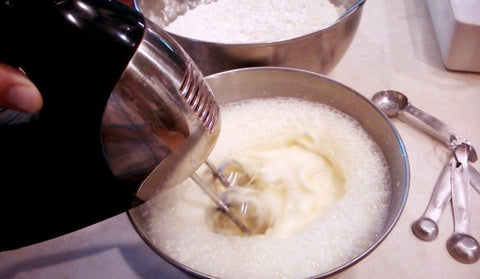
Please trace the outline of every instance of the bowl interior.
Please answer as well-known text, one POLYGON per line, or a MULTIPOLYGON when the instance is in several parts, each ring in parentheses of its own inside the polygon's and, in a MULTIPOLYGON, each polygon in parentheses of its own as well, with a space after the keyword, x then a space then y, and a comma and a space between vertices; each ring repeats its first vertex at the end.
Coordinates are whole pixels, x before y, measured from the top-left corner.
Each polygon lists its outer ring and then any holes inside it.
MULTIPOLYGON (((377 247, 390 232, 396 223, 404 207, 407 197, 409 186, 409 167, 407 155, 402 141, 398 133, 388 118, 367 99, 350 88, 343 85, 322 75, 307 71, 288 68, 272 67, 256 67, 240 69, 224 72, 207 77, 208 82, 212 88, 218 102, 222 104, 250 98, 295 97, 325 104, 333 107, 355 118, 379 145, 386 158, 391 178, 391 203, 389 207, 388 218, 381 233, 372 245, 359 256, 347 263, 319 276, 322 277, 336 273, 352 265, 362 259, 377 247)), ((190 272, 196 273, 171 259, 156 247, 151 241, 141 212, 142 206, 130 210, 129 215, 140 236, 161 256, 172 263, 190 272)))
MULTIPOLYGON (((339 62, 349 47, 355 35, 359 25, 363 8, 363 4, 355 9, 345 18, 313 32, 292 38, 287 38, 275 41, 250 42, 246 43, 234 43, 212 42, 190 38, 181 34, 169 33, 184 49, 198 66, 205 76, 233 69, 247 67, 272 66, 298 68, 325 74, 331 71, 339 62)), ((177 17, 198 3, 210 2, 206 0, 134 0, 134 4, 137 10, 154 23, 164 28, 177 17)), ((358 0, 329 0, 336 6, 349 7, 358 0)), ((282 28, 280 23, 278 28, 282 28)))
MULTIPOLYGON (((210 0, 133 0, 134 7, 148 18, 156 18, 155 22, 161 27, 165 27, 179 16, 185 14, 189 10, 200 4, 209 3, 214 1, 210 0)), ((347 8, 353 5, 358 0, 328 0, 336 6, 342 6, 347 8)))

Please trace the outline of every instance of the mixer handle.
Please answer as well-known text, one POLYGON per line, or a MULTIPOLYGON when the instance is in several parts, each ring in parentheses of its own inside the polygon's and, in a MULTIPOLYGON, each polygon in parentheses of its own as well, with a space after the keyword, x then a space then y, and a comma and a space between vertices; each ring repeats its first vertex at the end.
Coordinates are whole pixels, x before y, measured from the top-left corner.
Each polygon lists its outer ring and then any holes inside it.
POLYGON ((39 113, 30 117, 18 117, 17 111, 0 108, 0 134, 7 147, 0 146, 3 161, 0 165, 2 172, 2 182, 12 188, 19 183, 14 176, 5 176, 12 164, 7 162, 20 158, 38 168, 45 169, 45 173, 53 169, 58 169, 59 174, 51 175, 56 179, 47 183, 56 186, 71 179, 66 175, 70 169, 82 169, 81 175, 87 177, 102 177, 105 184, 110 184, 101 189, 116 187, 119 183, 113 175, 104 159, 100 131, 102 116, 111 93, 134 54, 143 37, 145 28, 145 18, 132 8, 116 0, 0 0, 0 61, 22 69, 31 81, 37 86, 43 97, 43 107, 39 113), (47 157, 53 162, 51 167, 41 161, 47 157), (76 162, 89 162, 88 166, 80 165, 76 162), (27 153, 24 146, 29 146, 32 151, 27 153))
MULTIPOLYGON (((105 92, 109 94, 134 53, 143 35, 144 29, 144 19, 141 14, 117 0, 0 0, 0 61, 22 69, 37 86, 43 94, 49 94, 62 86, 67 85, 61 81, 66 78, 70 81, 80 81, 99 80, 101 85, 109 87, 105 92)), ((69 83, 70 87, 75 84, 69 83)))

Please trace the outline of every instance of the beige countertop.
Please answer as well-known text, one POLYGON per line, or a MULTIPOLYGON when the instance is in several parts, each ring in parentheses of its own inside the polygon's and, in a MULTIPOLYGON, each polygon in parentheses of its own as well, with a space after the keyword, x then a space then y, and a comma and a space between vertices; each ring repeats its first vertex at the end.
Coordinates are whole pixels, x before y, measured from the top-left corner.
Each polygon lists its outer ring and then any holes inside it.
MULTIPOLYGON (((368 0, 365 5, 358 32, 351 46, 342 60, 328 76, 343 83, 369 98, 377 91, 384 89, 393 89, 405 93, 414 105, 436 116, 453 127, 460 134, 469 139, 474 146, 480 146, 480 74, 447 71, 444 67, 427 8, 424 0, 391 1, 387 0, 368 0)), ((411 233, 410 225, 424 212, 435 182, 446 159, 446 149, 438 142, 394 118, 393 123, 397 128, 405 144, 410 163, 410 191, 405 208, 397 224, 381 245, 363 260, 333 278, 480 278, 480 261, 470 265, 460 263, 451 258, 446 249, 445 244, 453 229, 452 213, 449 205, 439 222, 440 233, 433 242, 420 241, 411 233)), ((61 237, 19 249, 0 253, 0 278, 188 278, 161 259, 143 242, 129 222, 128 216, 124 213, 94 225, 61 237)), ((471 191, 471 234, 480 240, 480 195, 471 191)), ((480 170, 480 165, 477 161, 473 166, 480 170)))

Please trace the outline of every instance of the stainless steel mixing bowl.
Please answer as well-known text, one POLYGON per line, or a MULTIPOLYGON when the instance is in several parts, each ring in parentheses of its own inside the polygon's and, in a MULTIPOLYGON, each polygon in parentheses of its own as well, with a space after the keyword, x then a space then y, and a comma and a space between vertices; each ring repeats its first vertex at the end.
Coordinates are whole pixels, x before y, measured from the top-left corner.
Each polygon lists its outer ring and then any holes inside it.
MULTIPOLYGON (((282 96, 296 97, 329 105, 355 118, 379 145, 386 158, 391 178, 391 201, 387 219, 382 231, 373 242, 370 247, 353 259, 323 274, 319 274, 314 278, 322 278, 341 271, 360 261, 377 247, 387 236, 391 231, 399 218, 406 202, 409 188, 409 164, 404 145, 397 131, 388 118, 370 101, 352 89, 320 74, 298 69, 274 67, 256 67, 252 68, 238 69, 215 74, 207 77, 207 81, 210 85, 218 102, 222 104, 250 98, 264 98, 282 96)), ((166 260, 185 271, 198 276, 209 276, 197 272, 174 260, 157 248, 149 234, 147 225, 142 213, 144 207, 140 206, 129 211, 129 215, 134 226, 140 235, 150 247, 166 260)))
MULTIPOLYGON (((269 42, 238 44, 229 44, 197 40, 169 32, 174 38, 186 51, 192 58, 205 76, 219 72, 242 67, 265 66, 275 66, 299 68, 325 74, 329 73, 339 62, 349 47, 359 26, 364 2, 347 16, 327 27, 312 33, 289 39, 269 42)), ((176 1, 166 0, 134 0, 134 5, 137 10, 163 28, 189 7, 203 0, 180 0, 176 1)), ((358 0, 330 0, 333 4, 349 7, 358 0)), ((245 19, 248 20, 248 14, 245 19)))

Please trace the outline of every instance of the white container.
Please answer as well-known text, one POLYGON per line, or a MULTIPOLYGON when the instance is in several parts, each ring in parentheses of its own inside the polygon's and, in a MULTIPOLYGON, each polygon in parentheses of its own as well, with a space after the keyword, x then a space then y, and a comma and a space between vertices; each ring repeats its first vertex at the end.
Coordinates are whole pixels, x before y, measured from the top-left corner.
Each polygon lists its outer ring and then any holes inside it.
POLYGON ((427 0, 427 4, 445 67, 452 70, 475 72, 480 72, 480 0, 427 0))

